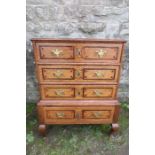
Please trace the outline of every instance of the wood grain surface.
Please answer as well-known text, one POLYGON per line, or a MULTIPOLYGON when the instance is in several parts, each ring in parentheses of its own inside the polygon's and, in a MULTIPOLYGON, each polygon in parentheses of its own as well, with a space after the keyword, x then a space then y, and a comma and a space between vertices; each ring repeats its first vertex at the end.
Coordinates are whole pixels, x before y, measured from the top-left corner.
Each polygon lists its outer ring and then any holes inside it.
POLYGON ((32 41, 34 50, 34 54, 36 66, 36 74, 40 91, 40 95, 41 99, 37 105, 39 124, 38 131, 39 129, 40 134, 45 135, 46 133, 46 126, 52 124, 111 124, 112 128, 112 134, 118 130, 119 126, 118 122, 120 107, 119 101, 117 99, 117 92, 119 85, 120 73, 122 58, 124 51, 124 47, 125 41, 116 39, 111 40, 99 39, 67 39, 45 38, 33 38, 32 41))

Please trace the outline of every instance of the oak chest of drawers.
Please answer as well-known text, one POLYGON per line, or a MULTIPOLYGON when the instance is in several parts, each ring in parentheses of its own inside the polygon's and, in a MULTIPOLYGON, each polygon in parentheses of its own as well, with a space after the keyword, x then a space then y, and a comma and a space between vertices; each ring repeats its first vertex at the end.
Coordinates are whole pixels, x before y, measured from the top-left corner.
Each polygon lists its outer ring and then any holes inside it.
POLYGON ((50 124, 111 124, 113 132, 118 130, 119 103, 117 99, 117 92, 119 81, 121 64, 125 41, 121 40, 100 40, 96 39, 92 40, 88 39, 32 39, 34 51, 36 67, 36 74, 38 79, 40 91, 40 96, 41 98, 37 105, 39 120, 39 132, 44 136, 46 132, 46 126, 50 124))

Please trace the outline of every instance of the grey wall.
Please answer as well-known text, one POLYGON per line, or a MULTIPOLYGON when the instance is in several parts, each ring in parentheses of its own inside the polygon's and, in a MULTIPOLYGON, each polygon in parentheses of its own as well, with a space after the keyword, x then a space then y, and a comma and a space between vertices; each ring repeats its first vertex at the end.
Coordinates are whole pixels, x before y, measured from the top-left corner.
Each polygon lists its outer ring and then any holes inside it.
MULTIPOLYGON (((34 62, 32 46, 30 40, 31 38, 38 37, 56 37, 61 38, 59 37, 72 38, 120 38, 124 39, 128 41, 128 26, 129 21, 128 16, 128 0, 27 0, 27 10, 26 14, 27 24, 27 36, 26 40, 27 40, 26 44, 27 50, 26 49, 27 57, 27 102, 35 102, 39 99, 39 95, 37 85, 37 83, 34 72, 34 62)), ((118 95, 122 101, 128 101, 128 56, 129 58, 128 42, 127 43, 125 51, 122 73, 121 76, 120 87, 118 95)))

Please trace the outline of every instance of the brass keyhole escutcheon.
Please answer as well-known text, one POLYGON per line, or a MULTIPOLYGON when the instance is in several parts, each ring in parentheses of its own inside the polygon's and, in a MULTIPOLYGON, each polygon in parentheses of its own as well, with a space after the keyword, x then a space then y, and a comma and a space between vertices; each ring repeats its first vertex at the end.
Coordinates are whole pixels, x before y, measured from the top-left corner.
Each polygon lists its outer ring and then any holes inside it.
POLYGON ((64 91, 62 90, 56 90, 55 93, 57 96, 64 96, 64 91))
POLYGON ((97 51, 96 52, 99 58, 104 58, 102 57, 106 55, 105 54, 108 52, 102 49, 100 49, 97 51))
POLYGON ((76 70, 75 73, 75 77, 79 78, 81 75, 80 70, 76 70))
POLYGON ((79 89, 77 92, 77 96, 81 96, 81 93, 79 89))
POLYGON ((81 116, 79 112, 76 113, 76 118, 79 119, 80 119, 81 116))
POLYGON ((60 54, 61 56, 63 51, 58 49, 55 49, 51 51, 51 54, 57 57, 60 57, 60 54))
POLYGON ((76 51, 76 55, 79 57, 81 57, 81 49, 77 48, 76 51))

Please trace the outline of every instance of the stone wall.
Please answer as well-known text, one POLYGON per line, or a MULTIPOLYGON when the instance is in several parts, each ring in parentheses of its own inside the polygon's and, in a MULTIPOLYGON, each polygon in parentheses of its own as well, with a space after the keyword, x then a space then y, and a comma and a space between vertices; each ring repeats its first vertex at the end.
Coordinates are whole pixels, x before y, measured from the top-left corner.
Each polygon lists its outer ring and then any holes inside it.
MULTIPOLYGON (((27 51, 26 49, 27 57, 27 102, 35 102, 39 99, 39 95, 37 85, 37 83, 34 72, 34 60, 32 47, 30 39, 36 37, 53 37, 64 38, 62 37, 69 38, 120 38, 124 39, 128 41, 128 21, 129 23, 128 14, 128 0, 27 0, 27 10, 26 14, 27 24, 27 34, 26 43, 27 51)), ((128 101, 128 59, 129 57, 128 42, 127 42, 121 76, 120 87, 118 95, 122 101, 128 101)))

